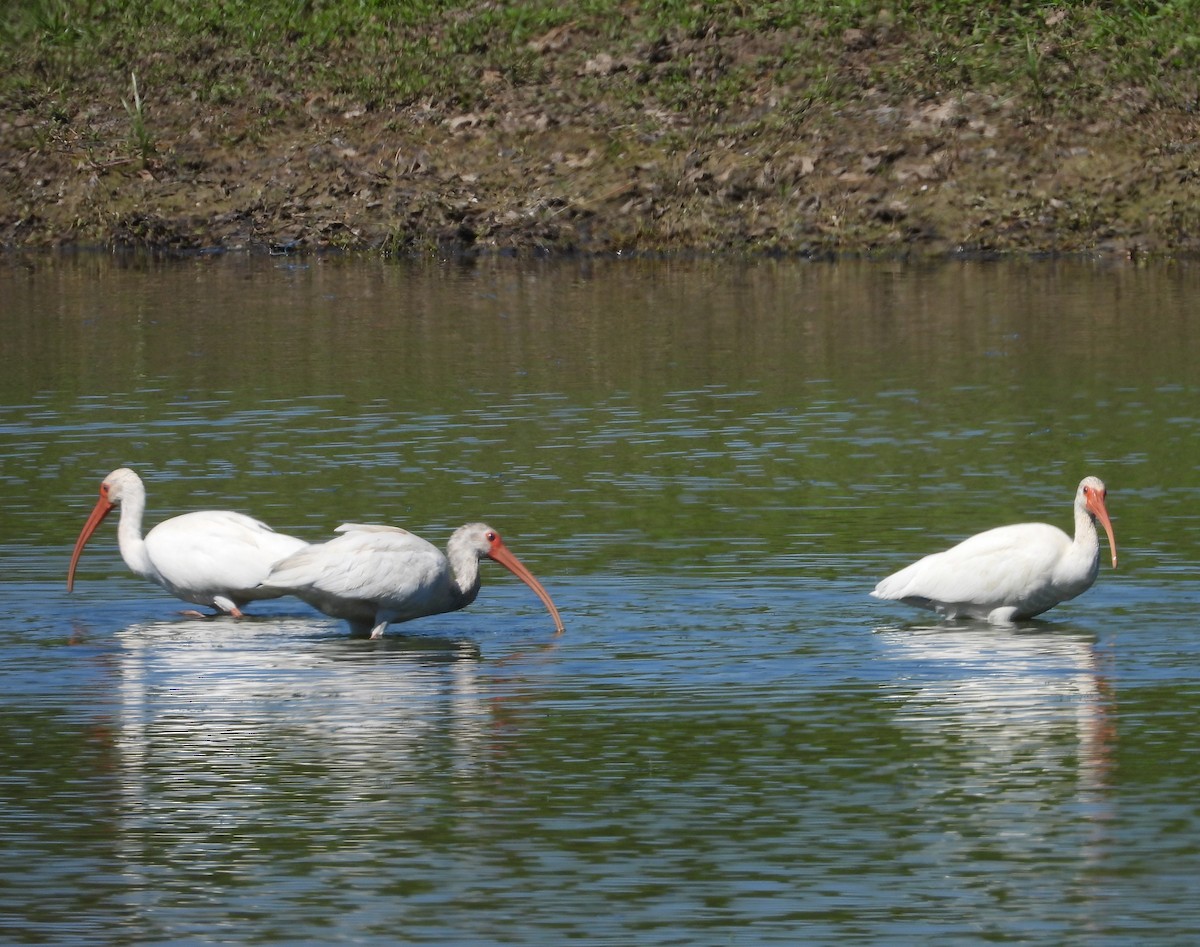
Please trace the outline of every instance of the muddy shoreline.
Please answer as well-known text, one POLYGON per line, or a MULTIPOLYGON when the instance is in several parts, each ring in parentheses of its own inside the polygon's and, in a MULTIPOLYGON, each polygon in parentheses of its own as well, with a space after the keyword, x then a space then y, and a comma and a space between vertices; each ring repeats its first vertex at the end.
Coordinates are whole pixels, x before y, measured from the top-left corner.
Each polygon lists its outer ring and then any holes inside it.
MULTIPOLYGON (((132 130, 125 75, 94 76, 54 101, 36 94, 0 106, 0 244, 9 249, 95 247, 163 252, 226 251, 294 252, 336 250, 410 256, 472 255, 677 254, 925 257, 1016 253, 1193 256, 1200 247, 1200 157, 1196 114, 1155 104, 1137 87, 1113 89, 1100 117, 1066 114, 1000 88, 951 90, 906 98, 865 86, 855 98, 831 104, 781 94, 768 83, 736 108, 669 110, 655 106, 650 79, 657 62, 726 60, 758 53, 759 38, 709 40, 702 48, 642 49, 621 59, 585 51, 531 86, 481 71, 479 103, 470 109, 433 101, 395 106, 328 92, 292 92, 276 78, 264 81, 253 103, 207 101, 183 90, 145 83, 141 128, 132 130), (651 89, 637 100, 639 82, 651 89)), ((845 70, 887 50, 845 35, 837 52, 845 70)))

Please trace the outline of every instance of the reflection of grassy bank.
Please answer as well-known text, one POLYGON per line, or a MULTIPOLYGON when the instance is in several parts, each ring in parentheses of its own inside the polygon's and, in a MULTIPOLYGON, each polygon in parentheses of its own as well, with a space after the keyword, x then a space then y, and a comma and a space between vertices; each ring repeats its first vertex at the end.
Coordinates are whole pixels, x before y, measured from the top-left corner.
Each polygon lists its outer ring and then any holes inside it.
POLYGON ((1187 184, 1194 172, 1195 107, 1200 103, 1200 8, 1193 4, 1112 3, 1091 7, 967 3, 615 3, 323 3, 317 0, 209 3, 30 0, 3 13, 0 52, 10 65, 0 77, 0 165, 4 171, 0 231, 5 242, 80 241, 185 246, 291 243, 394 249, 773 249, 786 252, 961 247, 979 249, 1189 249, 1198 222, 1187 184))

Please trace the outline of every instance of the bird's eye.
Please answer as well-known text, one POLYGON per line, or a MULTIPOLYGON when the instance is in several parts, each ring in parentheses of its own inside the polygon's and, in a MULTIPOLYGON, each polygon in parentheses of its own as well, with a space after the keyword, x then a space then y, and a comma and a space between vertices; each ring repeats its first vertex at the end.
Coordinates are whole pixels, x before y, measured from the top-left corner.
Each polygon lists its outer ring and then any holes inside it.
POLYGON ((495 542, 497 538, 497 534, 493 531, 488 531, 485 535, 485 539, 490 543, 495 542))

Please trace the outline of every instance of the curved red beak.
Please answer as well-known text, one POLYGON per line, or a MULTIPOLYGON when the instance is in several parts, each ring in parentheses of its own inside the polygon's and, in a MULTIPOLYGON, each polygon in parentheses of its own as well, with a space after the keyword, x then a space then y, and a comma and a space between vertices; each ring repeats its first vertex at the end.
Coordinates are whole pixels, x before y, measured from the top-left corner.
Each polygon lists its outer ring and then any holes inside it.
POLYGON ((1117 549, 1110 519, 1106 508, 1104 495, 1096 490, 1092 490, 1087 493, 1086 505, 1089 510, 1103 526, 1107 535, 1110 547, 1112 567, 1117 568, 1117 549))
POLYGON ((67 580, 67 588, 68 592, 72 591, 76 566, 85 545, 95 530, 116 504, 108 499, 107 492, 102 488, 100 497, 84 525, 76 541, 70 562, 67 580))
POLYGON ((556 629, 555 635, 561 635, 565 629, 558 611, 549 595, 540 583, 520 562, 507 548, 497 535, 486 556, 502 565, 519 578, 534 591, 549 611, 554 621, 556 629))

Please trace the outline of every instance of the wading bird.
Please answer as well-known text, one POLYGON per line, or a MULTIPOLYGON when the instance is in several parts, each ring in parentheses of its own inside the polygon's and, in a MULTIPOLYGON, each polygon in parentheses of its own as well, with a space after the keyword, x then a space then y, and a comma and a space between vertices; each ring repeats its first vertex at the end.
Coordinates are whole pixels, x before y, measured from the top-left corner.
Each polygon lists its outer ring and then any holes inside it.
POLYGON ((110 473, 102 482, 97 502, 76 541, 69 568, 67 588, 72 591, 77 563, 88 539, 116 504, 121 506, 117 541, 123 561, 135 573, 157 583, 181 600, 212 607, 236 617, 242 617, 241 606, 252 600, 280 597, 283 593, 260 586, 274 563, 308 546, 303 540, 278 533, 256 519, 231 511, 198 511, 163 520, 142 539, 141 527, 146 497, 144 483, 131 469, 121 468, 110 473))
POLYGON ((877 598, 898 601, 933 610, 945 617, 973 617, 1001 624, 1031 618, 1086 591, 1095 581, 1099 567, 1099 543, 1096 525, 1098 520, 1107 534, 1114 569, 1117 565, 1117 548, 1105 503, 1106 487, 1098 477, 1088 477, 1080 482, 1074 501, 1075 530, 1073 539, 1055 526, 1038 522, 1005 526, 982 532, 943 552, 931 554, 880 581, 871 594, 877 598))
POLYGON ((353 634, 380 638, 388 624, 461 609, 474 601, 480 588, 479 560, 489 558, 504 566, 532 589, 550 611, 558 635, 565 630, 557 609, 545 589, 506 547, 497 532, 483 523, 463 525, 452 534, 445 554, 425 540, 405 530, 389 526, 345 524, 338 528, 339 536, 323 544, 311 545, 278 563, 263 584, 274 593, 295 595, 328 616, 348 620, 353 634))

